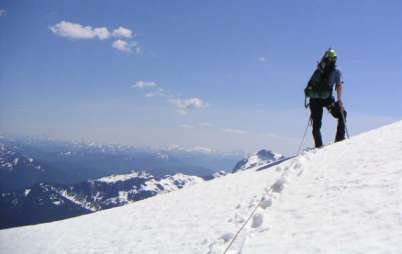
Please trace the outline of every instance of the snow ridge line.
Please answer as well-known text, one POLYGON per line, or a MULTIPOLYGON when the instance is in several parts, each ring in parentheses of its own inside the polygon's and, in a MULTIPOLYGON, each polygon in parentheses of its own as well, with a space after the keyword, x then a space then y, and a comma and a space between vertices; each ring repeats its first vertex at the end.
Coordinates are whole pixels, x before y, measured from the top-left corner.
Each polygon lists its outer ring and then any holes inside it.
MULTIPOLYGON (((257 199, 257 195, 251 200, 248 207, 254 207, 252 211, 246 220, 244 220, 244 216, 241 215, 242 212, 236 212, 234 218, 229 220, 230 222, 239 223, 243 223, 236 234, 230 233, 225 233, 220 237, 209 245, 209 249, 208 254, 224 253, 222 254, 231 253, 241 254, 244 246, 247 240, 251 235, 269 230, 269 227, 263 226, 264 222, 264 214, 267 208, 272 206, 273 200, 279 198, 290 178, 294 176, 300 177, 303 173, 302 162, 310 159, 309 154, 317 152, 314 150, 302 152, 299 156, 293 159, 291 163, 282 169, 280 165, 276 168, 277 171, 283 170, 283 172, 277 180, 271 186, 267 187, 259 200, 257 199), (253 220, 249 227, 246 227, 251 219, 253 220), (237 238, 240 240, 236 242, 237 238), (226 248, 223 247, 227 244, 226 248)), ((240 208, 239 205, 236 209, 240 208)), ((248 212, 249 210, 243 212, 248 212)))

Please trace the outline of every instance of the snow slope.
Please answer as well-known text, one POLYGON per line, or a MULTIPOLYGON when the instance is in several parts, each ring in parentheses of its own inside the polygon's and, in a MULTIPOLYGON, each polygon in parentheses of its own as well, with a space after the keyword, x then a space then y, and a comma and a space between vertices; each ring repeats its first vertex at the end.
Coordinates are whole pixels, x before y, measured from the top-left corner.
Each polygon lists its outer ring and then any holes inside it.
POLYGON ((240 233, 227 253, 402 253, 402 121, 318 150, 312 150, 279 165, 262 171, 247 170, 188 187, 182 190, 151 198, 129 205, 71 219, 39 225, 0 230, 0 247, 3 253, 222 253, 237 231, 250 216, 250 220, 240 233))

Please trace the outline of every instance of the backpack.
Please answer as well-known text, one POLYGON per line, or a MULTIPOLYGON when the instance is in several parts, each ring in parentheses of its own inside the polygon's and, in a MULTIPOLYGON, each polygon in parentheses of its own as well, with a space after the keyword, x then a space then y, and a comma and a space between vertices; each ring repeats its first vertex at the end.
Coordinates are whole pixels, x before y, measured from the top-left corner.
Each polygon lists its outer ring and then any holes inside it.
POLYGON ((315 70, 308 83, 306 88, 304 89, 305 95, 306 97, 316 99, 326 99, 330 97, 332 93, 332 88, 329 83, 329 72, 326 76, 324 72, 320 67, 315 70))
POLYGON ((334 70, 332 69, 326 68, 327 65, 325 60, 327 53, 331 49, 327 50, 319 63, 318 62, 317 68, 314 72, 309 81, 304 91, 306 98, 319 99, 326 99, 332 96, 332 88, 330 84, 330 76, 334 70))

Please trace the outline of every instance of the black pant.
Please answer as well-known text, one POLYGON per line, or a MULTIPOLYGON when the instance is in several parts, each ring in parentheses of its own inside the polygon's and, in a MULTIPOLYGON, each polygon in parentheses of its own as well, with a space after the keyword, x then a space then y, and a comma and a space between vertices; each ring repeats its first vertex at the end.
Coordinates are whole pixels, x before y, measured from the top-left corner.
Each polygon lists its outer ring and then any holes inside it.
POLYGON ((344 120, 342 117, 342 113, 339 105, 337 101, 336 103, 334 99, 335 98, 331 97, 327 99, 310 99, 309 107, 310 107, 313 129, 312 133, 314 138, 315 143, 315 147, 320 147, 323 145, 322 142, 321 132, 320 131, 322 123, 323 107, 326 107, 329 112, 330 112, 332 116, 338 119, 337 130, 335 140, 335 142, 341 141, 345 139, 345 124, 347 112, 343 110, 344 116, 344 120))

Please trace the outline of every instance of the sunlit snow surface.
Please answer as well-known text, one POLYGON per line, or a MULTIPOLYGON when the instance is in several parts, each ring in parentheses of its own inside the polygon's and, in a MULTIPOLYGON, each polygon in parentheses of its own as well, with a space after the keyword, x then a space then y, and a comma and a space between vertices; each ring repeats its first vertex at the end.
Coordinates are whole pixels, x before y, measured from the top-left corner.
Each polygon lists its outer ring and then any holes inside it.
POLYGON ((128 174, 121 174, 108 176, 96 179, 96 181, 108 183, 115 183, 121 181, 126 181, 131 179, 140 177, 145 179, 153 177, 151 175, 143 171, 139 172, 134 171, 128 174))
POLYGON ((360 135, 349 140, 320 149, 307 152, 296 158, 262 171, 247 170, 190 186, 185 189, 157 196, 122 207, 102 211, 92 214, 52 223, 0 230, 0 248, 2 253, 222 253, 236 232, 258 204, 256 212, 227 253, 402 253, 402 121, 392 125, 360 135))

